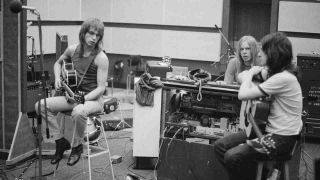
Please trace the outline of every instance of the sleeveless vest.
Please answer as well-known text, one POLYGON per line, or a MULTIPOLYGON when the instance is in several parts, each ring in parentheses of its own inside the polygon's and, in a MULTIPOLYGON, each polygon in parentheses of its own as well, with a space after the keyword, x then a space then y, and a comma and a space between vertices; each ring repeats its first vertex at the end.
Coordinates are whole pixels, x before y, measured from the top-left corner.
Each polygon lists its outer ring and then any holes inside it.
POLYGON ((78 90, 88 93, 97 88, 97 67, 94 62, 94 60, 96 57, 98 53, 99 52, 94 51, 87 57, 80 57, 80 45, 78 45, 71 59, 74 65, 74 67, 77 73, 77 81, 78 85, 80 81, 88 66, 90 66, 89 67, 81 83, 78 87, 78 90))

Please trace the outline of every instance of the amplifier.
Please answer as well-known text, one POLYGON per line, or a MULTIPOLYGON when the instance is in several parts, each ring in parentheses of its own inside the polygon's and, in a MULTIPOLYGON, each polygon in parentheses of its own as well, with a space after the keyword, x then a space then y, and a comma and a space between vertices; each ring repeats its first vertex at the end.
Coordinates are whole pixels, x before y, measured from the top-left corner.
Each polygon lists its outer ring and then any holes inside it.
POLYGON ((304 109, 310 114, 320 114, 319 107, 320 109, 320 55, 308 54, 298 54, 297 57, 297 63, 301 71, 302 78, 301 79, 301 86, 304 99, 304 109))
POLYGON ((320 137, 320 117, 316 116, 312 114, 311 114, 305 119, 304 126, 306 135, 315 136, 316 136, 320 137))
POLYGON ((26 100, 27 104, 26 111, 28 113, 35 112, 35 103, 39 100, 41 99, 41 94, 42 92, 40 88, 39 89, 39 84, 35 83, 28 83, 27 86, 27 93, 26 100))
POLYGON ((146 71, 150 73, 150 75, 155 76, 157 76, 161 78, 166 78, 166 73, 168 72, 172 72, 172 67, 166 63, 162 63, 162 61, 147 61, 146 66, 146 71))

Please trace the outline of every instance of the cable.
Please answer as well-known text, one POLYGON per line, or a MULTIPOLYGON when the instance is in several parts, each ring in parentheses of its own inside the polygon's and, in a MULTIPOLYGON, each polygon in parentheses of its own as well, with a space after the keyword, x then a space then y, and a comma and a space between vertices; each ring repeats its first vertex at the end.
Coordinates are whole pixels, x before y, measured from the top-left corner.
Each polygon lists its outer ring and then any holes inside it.
POLYGON ((202 82, 200 79, 199 83, 199 87, 197 96, 197 100, 200 101, 202 100, 202 91, 201 93, 202 87, 202 82))
POLYGON ((139 174, 134 172, 130 169, 132 167, 130 166, 134 166, 132 165, 136 163, 134 162, 130 164, 127 168, 127 170, 135 175, 139 176, 141 178, 145 179, 147 178, 139 174))
POLYGON ((171 144, 173 140, 174 139, 175 139, 177 134, 184 128, 182 127, 178 129, 173 136, 169 142, 167 147, 165 155, 166 155, 165 162, 169 168, 171 173, 175 178, 176 179, 178 179, 174 173, 173 172, 170 165, 168 163, 167 158, 168 156, 167 155, 170 148, 171 144))
POLYGON ((164 138, 162 138, 162 142, 161 140, 159 148, 159 154, 158 152, 159 156, 156 162, 154 169, 154 176, 155 180, 157 180, 156 172, 157 166, 159 162, 161 151, 162 146, 164 141, 164 138))
POLYGON ((217 80, 225 75, 225 73, 223 73, 223 74, 214 79, 213 82, 217 81, 217 80))

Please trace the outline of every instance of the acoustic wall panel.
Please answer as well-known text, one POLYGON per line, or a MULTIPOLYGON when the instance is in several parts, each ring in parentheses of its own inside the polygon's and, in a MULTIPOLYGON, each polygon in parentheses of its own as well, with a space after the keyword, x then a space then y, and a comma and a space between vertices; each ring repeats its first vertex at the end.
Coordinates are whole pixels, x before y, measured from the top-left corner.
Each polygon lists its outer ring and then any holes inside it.
POLYGON ((221 37, 219 33, 189 32, 185 31, 153 30, 147 29, 123 28, 112 28, 112 40, 111 49, 106 50, 110 53, 129 54, 139 54, 147 56, 169 56, 173 58, 187 59, 198 60, 211 61, 215 61, 219 60, 220 50, 221 37))
POLYGON ((320 48, 319 50, 320 45, 320 41, 319 39, 303 38, 289 37, 289 38, 292 43, 293 48, 293 52, 294 56, 293 57, 295 62, 297 59, 297 54, 302 53, 306 54, 310 54, 315 53, 320 54, 320 48))
POLYGON ((80 0, 55 0, 51 1, 49 0, 48 3, 49 9, 48 7, 49 13, 49 17, 47 17, 51 20, 81 20, 81 7, 82 1, 80 0))
POLYGON ((296 2, 284 1, 280 1, 279 4, 279 11, 278 30, 280 31, 299 32, 316 33, 320 33, 320 3, 304 2, 296 2))
POLYGON ((164 55, 176 58, 187 59, 197 60, 210 61, 219 61, 221 37, 219 33, 194 32, 180 31, 163 31, 163 42, 162 46, 164 55))
POLYGON ((147 29, 125 28, 112 28, 112 41, 111 47, 112 48, 107 51, 111 53, 126 54, 138 54, 146 56, 161 56, 162 54, 162 46, 161 48, 162 42, 162 32, 161 30, 147 29))
POLYGON ((88 0, 82 0, 81 15, 81 19, 84 20, 85 20, 92 17, 96 17, 101 19, 102 21, 109 22, 111 21, 111 13, 112 13, 110 0, 94 0, 96 1, 88 0))
MULTIPOLYGON (((43 40, 42 41, 43 47, 43 52, 44 54, 55 53, 56 49, 56 32, 63 34, 68 36, 68 41, 69 45, 73 44, 78 42, 78 35, 80 28, 80 26, 46 26, 42 27, 42 36, 43 40)), ((35 44, 36 54, 40 54, 38 27, 36 26, 30 26, 27 31, 27 35, 29 36, 33 36, 35 39, 35 44)), ((30 55, 31 53, 32 41, 28 39, 27 44, 27 54, 30 55)))
MULTIPOLYGON (((223 0, 203 0, 201 1, 191 0, 95 0, 94 4, 91 0, 71 0, 67 1, 61 0, 52 1, 48 0, 28 0, 28 6, 32 6, 38 9, 44 21, 52 21, 52 23, 62 21, 81 21, 91 17, 98 17, 105 22, 126 23, 121 27, 106 27, 104 42, 104 48, 108 53, 125 54, 140 54, 144 56, 151 56, 160 57, 165 55, 169 55, 173 58, 210 61, 219 61, 220 49, 221 38, 219 34, 205 30, 201 33, 201 29, 194 31, 183 26, 200 27, 214 27, 215 24, 221 27, 223 8, 223 0), (161 25, 166 26, 155 26, 151 28, 142 24, 161 25), (125 24, 139 24, 135 29, 134 26, 126 26, 125 24), (182 26, 178 28, 171 28, 175 26, 182 26)), ((45 54, 50 53, 55 53, 55 36, 56 32, 61 32, 68 36, 70 44, 77 43, 78 39, 79 26, 64 25, 63 23, 60 25, 54 25, 43 26, 43 49, 45 54)), ((38 28, 34 25, 28 28, 28 35, 34 36, 36 40, 36 50, 39 52, 38 28)), ((31 41, 28 41, 28 54, 31 54, 31 41)), ((28 20, 35 20, 33 16, 28 16, 28 20)))
MULTIPOLYGON (((38 10, 41 16, 41 18, 42 20, 49 19, 49 8, 50 8, 48 4, 49 0, 28 0, 27 2, 27 6, 34 7, 38 10)), ((27 20, 37 20, 37 16, 36 16, 33 14, 29 12, 27 14, 27 20)))
POLYGON ((163 20, 163 8, 162 10, 163 4, 163 0, 112 0, 112 22, 132 23, 151 24, 162 24, 163 20))
POLYGON ((164 24, 169 25, 195 26, 204 27, 214 27, 215 24, 220 27, 221 27, 222 22, 223 0, 200 0, 202 1, 196 0, 164 0, 164 24))
MULTIPOLYGON (((32 0, 28 0, 27 5, 33 7, 34 7, 39 11, 42 20, 81 20, 81 4, 82 0, 32 0)), ((30 20, 36 20, 37 18, 38 17, 30 13, 28 13, 28 15, 27 19, 30 20)))

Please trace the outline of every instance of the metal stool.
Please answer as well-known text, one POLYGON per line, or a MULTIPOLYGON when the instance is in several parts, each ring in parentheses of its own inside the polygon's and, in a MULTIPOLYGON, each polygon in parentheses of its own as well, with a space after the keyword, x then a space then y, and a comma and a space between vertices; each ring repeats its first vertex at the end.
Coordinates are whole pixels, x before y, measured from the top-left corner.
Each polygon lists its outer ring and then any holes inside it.
POLYGON ((110 164, 112 176, 112 179, 114 180, 114 173, 113 168, 110 151, 109 146, 107 140, 107 136, 106 136, 104 127, 101 120, 100 116, 104 114, 105 113, 96 113, 91 115, 87 117, 87 122, 86 139, 85 137, 86 143, 83 145, 86 146, 87 154, 84 153, 83 155, 88 158, 89 178, 91 180, 91 158, 94 157, 101 155, 106 154, 110 157, 108 158, 107 158, 110 164), (91 123, 98 123, 98 125, 100 132, 102 132, 105 142, 105 143, 107 147, 105 148, 99 146, 98 144, 99 138, 95 139, 95 137, 93 137, 92 142, 89 135, 90 135, 89 130, 90 125, 94 125, 91 123), (98 151, 96 152, 91 154, 91 151, 98 151), (98 145, 92 145, 96 143, 98 145))
MULTIPOLYGON (((90 180, 92 179, 91 166, 91 158, 94 157, 105 154, 109 156, 107 159, 110 164, 112 177, 113 180, 115 179, 113 168, 109 146, 107 141, 107 137, 105 133, 104 127, 101 120, 100 116, 104 114, 105 113, 96 113, 89 115, 87 118, 87 125, 84 140, 87 143, 83 143, 84 148, 87 151, 82 154, 82 157, 87 157, 88 159, 89 178, 90 180), (99 142, 101 131, 105 140, 105 143, 107 147, 105 148, 99 146, 99 142), (93 126, 97 126, 95 130, 91 130, 94 129, 93 126), (94 151, 96 153, 90 153, 94 151)), ((62 118, 71 117, 71 111, 67 111, 69 112, 64 112, 62 113, 64 117, 62 118)), ((58 163, 54 172, 54 177, 56 177, 56 173, 58 169, 58 163)), ((79 173, 74 176, 70 179, 74 179, 80 175, 82 174, 80 173, 79 175, 79 173)))
POLYGON ((298 141, 297 140, 291 152, 288 156, 285 156, 280 159, 274 160, 268 160, 260 161, 258 162, 257 171, 256 180, 261 180, 262 176, 262 173, 264 165, 268 165, 278 163, 280 162, 282 166, 281 169, 285 170, 284 171, 284 180, 290 180, 289 171, 289 162, 294 154, 298 141))

